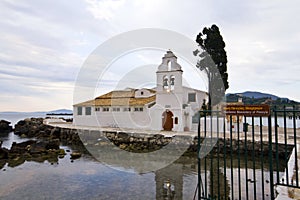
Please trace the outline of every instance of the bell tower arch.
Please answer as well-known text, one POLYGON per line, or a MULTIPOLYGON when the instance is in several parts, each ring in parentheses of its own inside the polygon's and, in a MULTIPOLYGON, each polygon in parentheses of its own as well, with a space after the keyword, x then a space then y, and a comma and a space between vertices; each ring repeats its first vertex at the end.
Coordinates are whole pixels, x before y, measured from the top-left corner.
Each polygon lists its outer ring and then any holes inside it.
POLYGON ((172 51, 168 50, 162 59, 162 63, 158 66, 158 69, 156 73, 157 75, 157 94, 167 94, 171 92, 174 94, 177 93, 182 93, 182 74, 183 72, 180 65, 177 62, 177 58, 172 51))
POLYGON ((181 66, 177 62, 177 58, 172 51, 168 50, 162 58, 162 63, 158 67, 156 74, 157 79, 156 88, 156 110, 158 111, 157 116, 161 116, 161 119, 158 119, 157 123, 159 124, 163 123, 164 124, 160 125, 162 130, 172 130, 177 131, 182 129, 182 113, 183 97, 182 74, 183 72, 181 66))

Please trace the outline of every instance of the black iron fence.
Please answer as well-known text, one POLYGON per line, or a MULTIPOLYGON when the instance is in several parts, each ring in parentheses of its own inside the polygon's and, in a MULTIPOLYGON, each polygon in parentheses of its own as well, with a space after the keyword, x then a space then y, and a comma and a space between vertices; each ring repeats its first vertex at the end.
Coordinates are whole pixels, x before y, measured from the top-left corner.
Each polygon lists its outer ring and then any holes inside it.
POLYGON ((275 199, 278 194, 277 187, 292 188, 299 188, 298 162, 299 148, 298 141, 300 137, 296 135, 300 127, 300 120, 296 117, 300 115, 300 110, 283 108, 283 110, 273 110, 271 115, 267 117, 251 117, 228 115, 224 115, 219 111, 201 111, 198 129, 198 199, 275 199))

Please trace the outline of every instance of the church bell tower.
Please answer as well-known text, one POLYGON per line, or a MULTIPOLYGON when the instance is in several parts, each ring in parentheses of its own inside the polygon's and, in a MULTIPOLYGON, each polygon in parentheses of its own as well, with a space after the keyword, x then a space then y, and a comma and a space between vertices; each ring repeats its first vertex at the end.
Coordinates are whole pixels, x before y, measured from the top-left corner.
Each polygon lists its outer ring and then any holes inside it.
POLYGON ((183 72, 180 65, 177 62, 177 58, 172 51, 168 50, 162 59, 162 63, 158 66, 158 69, 156 73, 157 75, 157 84, 156 91, 157 89, 156 99, 156 103, 166 108, 177 108, 182 106, 182 95, 183 91, 182 84, 182 74, 183 72))

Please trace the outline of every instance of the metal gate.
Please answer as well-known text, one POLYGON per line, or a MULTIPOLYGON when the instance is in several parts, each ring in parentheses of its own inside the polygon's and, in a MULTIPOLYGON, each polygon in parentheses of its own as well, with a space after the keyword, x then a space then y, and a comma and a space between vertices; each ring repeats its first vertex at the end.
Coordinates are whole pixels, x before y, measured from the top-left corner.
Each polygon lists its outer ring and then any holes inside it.
POLYGON ((291 188, 299 188, 298 163, 299 145, 297 145, 300 136, 296 136, 300 126, 300 111, 294 108, 283 108, 282 110, 274 109, 268 117, 249 117, 233 115, 224 115, 219 111, 201 111, 198 129, 198 182, 197 191, 198 199, 279 199, 281 189, 288 190, 291 188))

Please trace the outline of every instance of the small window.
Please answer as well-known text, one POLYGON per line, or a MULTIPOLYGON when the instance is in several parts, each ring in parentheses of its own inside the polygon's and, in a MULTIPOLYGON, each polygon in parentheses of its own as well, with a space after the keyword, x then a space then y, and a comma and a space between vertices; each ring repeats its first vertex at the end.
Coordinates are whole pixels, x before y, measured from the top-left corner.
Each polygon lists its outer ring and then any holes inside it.
POLYGON ((178 117, 175 117, 175 122, 173 123, 178 124, 178 117))
POLYGON ((175 77, 173 74, 170 78, 170 84, 171 90, 174 90, 175 82, 175 77))
POLYGON ((170 79, 170 85, 173 85, 174 87, 175 83, 175 76, 172 75, 170 79))
POLYGON ((82 115, 82 107, 78 107, 77 110, 77 115, 82 115))
POLYGON ((113 107, 113 112, 119 112, 120 110, 120 108, 116 107, 114 109, 113 107))
POLYGON ((86 107, 85 110, 85 115, 91 115, 91 107, 86 107))
POLYGON ((109 107, 103 107, 102 111, 104 112, 108 112, 109 111, 109 107))
POLYGON ((192 115, 192 123, 194 124, 198 124, 200 115, 200 112, 196 112, 194 115, 193 117, 192 115))
POLYGON ((194 93, 189 93, 188 96, 188 102, 196 102, 196 94, 194 93))
POLYGON ((171 71, 171 61, 169 61, 167 65, 168 67, 168 71, 171 71))
POLYGON ((97 111, 100 111, 100 109, 101 108, 97 107, 96 106, 95 111, 99 112, 97 111))
POLYGON ((143 112, 143 107, 135 107, 134 110, 136 112, 143 112))
POLYGON ((122 110, 125 112, 130 112, 131 110, 131 108, 129 107, 127 107, 122 110))
POLYGON ((164 76, 163 81, 163 87, 164 89, 168 89, 169 87, 169 80, 167 76, 164 76))
POLYGON ((145 92, 141 91, 141 95, 144 95, 144 93, 145 92))

